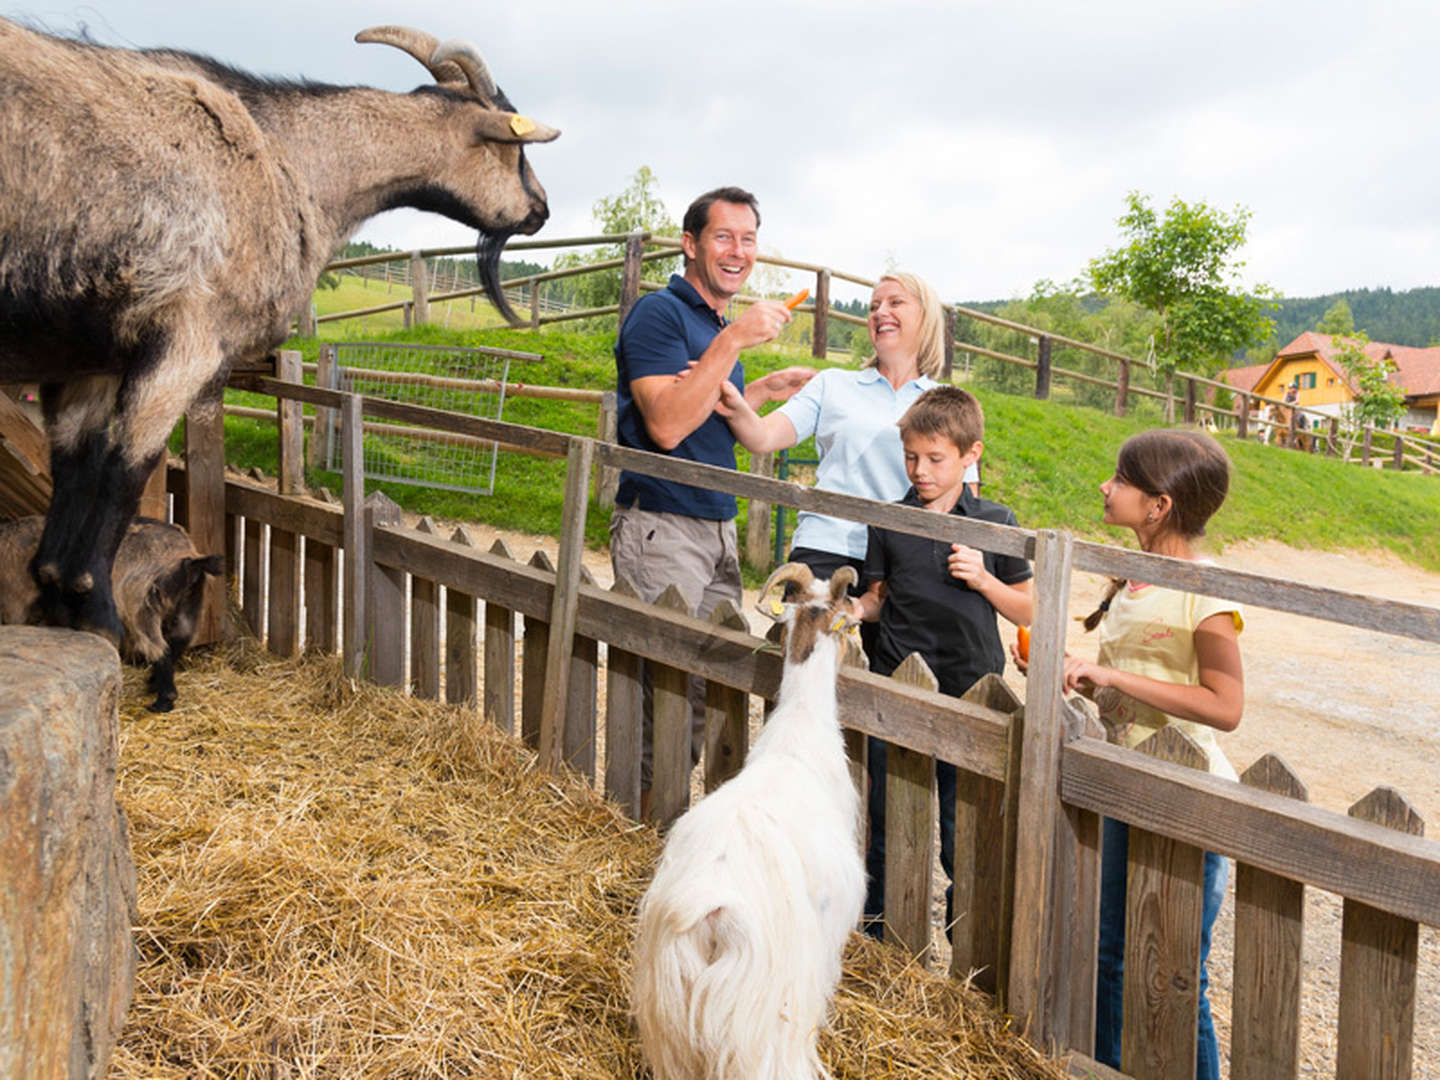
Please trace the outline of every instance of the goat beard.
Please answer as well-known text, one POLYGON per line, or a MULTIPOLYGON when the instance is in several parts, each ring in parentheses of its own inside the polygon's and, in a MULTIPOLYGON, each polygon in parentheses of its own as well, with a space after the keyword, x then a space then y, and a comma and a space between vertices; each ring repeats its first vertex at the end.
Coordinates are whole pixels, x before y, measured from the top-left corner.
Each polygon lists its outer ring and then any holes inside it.
POLYGON ((478 276, 487 296, 502 316, 513 326, 523 325, 521 320, 515 312, 504 295, 499 272, 501 256, 508 240, 517 230, 481 231, 478 239, 476 253, 478 276))

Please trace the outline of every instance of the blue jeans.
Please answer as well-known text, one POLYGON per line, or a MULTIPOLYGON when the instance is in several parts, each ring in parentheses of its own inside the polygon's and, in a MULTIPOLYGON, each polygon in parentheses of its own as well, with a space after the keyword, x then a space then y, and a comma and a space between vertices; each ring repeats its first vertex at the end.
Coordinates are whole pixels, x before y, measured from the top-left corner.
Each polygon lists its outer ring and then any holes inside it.
MULTIPOLYGON (((868 883, 862 926, 865 932, 878 940, 883 940, 885 873, 885 800, 887 743, 871 736, 867 741, 869 843, 866 852, 868 883)), ((957 766, 936 760, 936 784, 939 796, 941 863, 949 882, 946 889, 946 922, 947 934, 952 923, 955 829, 957 791, 957 766)))
MULTIPOLYGON (((1128 825, 1106 817, 1103 822, 1102 864, 1099 929, 1095 1059, 1114 1068, 1121 1068, 1121 1052, 1127 875, 1128 825)), ((1224 898, 1229 864, 1222 856, 1205 852, 1197 1037, 1197 1080, 1219 1080, 1219 1050, 1208 999, 1208 961, 1212 930, 1224 898)))

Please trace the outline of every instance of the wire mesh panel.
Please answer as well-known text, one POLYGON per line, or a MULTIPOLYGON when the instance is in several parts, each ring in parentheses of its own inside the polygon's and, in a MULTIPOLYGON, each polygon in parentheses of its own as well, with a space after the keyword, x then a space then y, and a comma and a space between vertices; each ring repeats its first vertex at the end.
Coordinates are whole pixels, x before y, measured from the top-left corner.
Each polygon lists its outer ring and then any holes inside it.
MULTIPOLYGON (((336 347, 337 390, 497 420, 501 418, 510 360, 517 357, 540 358, 498 349, 370 343, 340 343, 336 347)), ((370 418, 364 422, 363 471, 367 479, 386 480, 477 494, 492 494, 498 455, 496 442, 464 435, 426 430, 393 421, 370 418)), ((327 467, 335 471, 341 467, 341 439, 330 438, 327 467)))

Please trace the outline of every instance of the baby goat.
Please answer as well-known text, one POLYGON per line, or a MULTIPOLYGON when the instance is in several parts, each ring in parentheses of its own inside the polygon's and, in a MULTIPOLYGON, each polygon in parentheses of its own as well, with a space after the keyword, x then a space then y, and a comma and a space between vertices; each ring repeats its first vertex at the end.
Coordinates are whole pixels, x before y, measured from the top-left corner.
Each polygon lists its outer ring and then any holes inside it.
MULTIPOLYGON (((111 579, 124 631, 123 651, 128 661, 153 664, 148 687, 157 697, 149 707, 152 712, 171 712, 177 696, 174 668, 193 639, 206 577, 221 573, 224 559, 217 555, 200 557, 182 527, 140 517, 130 524, 118 550, 111 579)), ((32 516, 0 524, 0 624, 39 623, 37 603, 40 595, 26 569, 40 540, 44 518, 32 516)))
POLYGON ((855 574, 844 567, 826 585, 801 564, 786 564, 773 573, 761 595, 761 610, 788 623, 782 681, 777 705, 741 772, 681 817, 674 827, 639 912, 635 945, 633 1001, 643 1048, 658 1080, 797 1080, 826 1075, 815 1049, 818 1031, 840 977, 842 948, 862 909, 866 882, 859 843, 859 798, 850 775, 836 708, 836 672, 848 632, 854 627, 845 593, 855 574), (767 608, 765 596, 781 581, 794 600, 767 608))

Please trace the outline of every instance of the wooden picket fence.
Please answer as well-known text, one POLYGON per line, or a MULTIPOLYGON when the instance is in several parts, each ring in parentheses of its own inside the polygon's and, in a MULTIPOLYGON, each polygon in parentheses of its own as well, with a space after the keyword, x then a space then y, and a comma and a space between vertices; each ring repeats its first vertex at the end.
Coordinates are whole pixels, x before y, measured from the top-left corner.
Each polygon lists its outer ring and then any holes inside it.
POLYGON ((234 375, 232 385, 277 397, 281 471, 279 493, 218 471, 224 453, 214 404, 191 410, 187 467, 170 473, 179 521, 223 543, 247 623, 280 656, 306 648, 341 654, 348 674, 474 707, 534 748, 543 768, 576 770, 633 816, 639 814, 639 659, 654 665, 656 731, 652 816, 663 828, 689 804, 687 676, 707 679, 710 719, 704 765, 707 791, 744 763, 750 698, 774 699, 782 662, 726 607, 708 621, 690 615, 676 591, 647 606, 624 583, 602 590, 581 568, 593 470, 625 468, 773 504, 841 516, 1033 560, 1036 576, 1029 698, 1022 702, 996 677, 959 699, 941 695, 917 656, 889 679, 848 667, 838 677, 839 713, 860 781, 868 735, 887 739, 887 937, 918 955, 930 947, 934 760, 960 765, 952 973, 991 990, 1040 1046, 1068 1052, 1077 1075, 1117 1075, 1092 1061, 1101 817, 1128 821, 1131 831, 1124 1076, 1186 1080, 1193 1076, 1202 852, 1211 849, 1238 862, 1231 1052, 1234 1077, 1298 1076, 1303 892, 1312 887, 1344 897, 1337 1048, 1341 1078, 1411 1077, 1419 925, 1440 926, 1440 845, 1422 838, 1423 823, 1398 792, 1378 788, 1343 815, 1307 805, 1297 777, 1274 755, 1260 760, 1235 785, 1197 768, 1194 745, 1167 731, 1136 753, 1105 743, 1088 712, 1059 692, 1071 574, 1078 570, 1134 578, 1428 642, 1440 642, 1440 610, 1082 542, 1062 532, 1008 528, 884 504, 619 447, 603 441, 303 386, 296 353, 277 366, 234 375), (518 561, 501 545, 479 551, 461 528, 445 538, 427 522, 407 529, 395 505, 378 493, 362 499, 358 447, 366 416, 492 441, 568 461, 559 558, 518 561), (339 412, 346 454, 341 502, 303 494, 303 403, 339 412))

